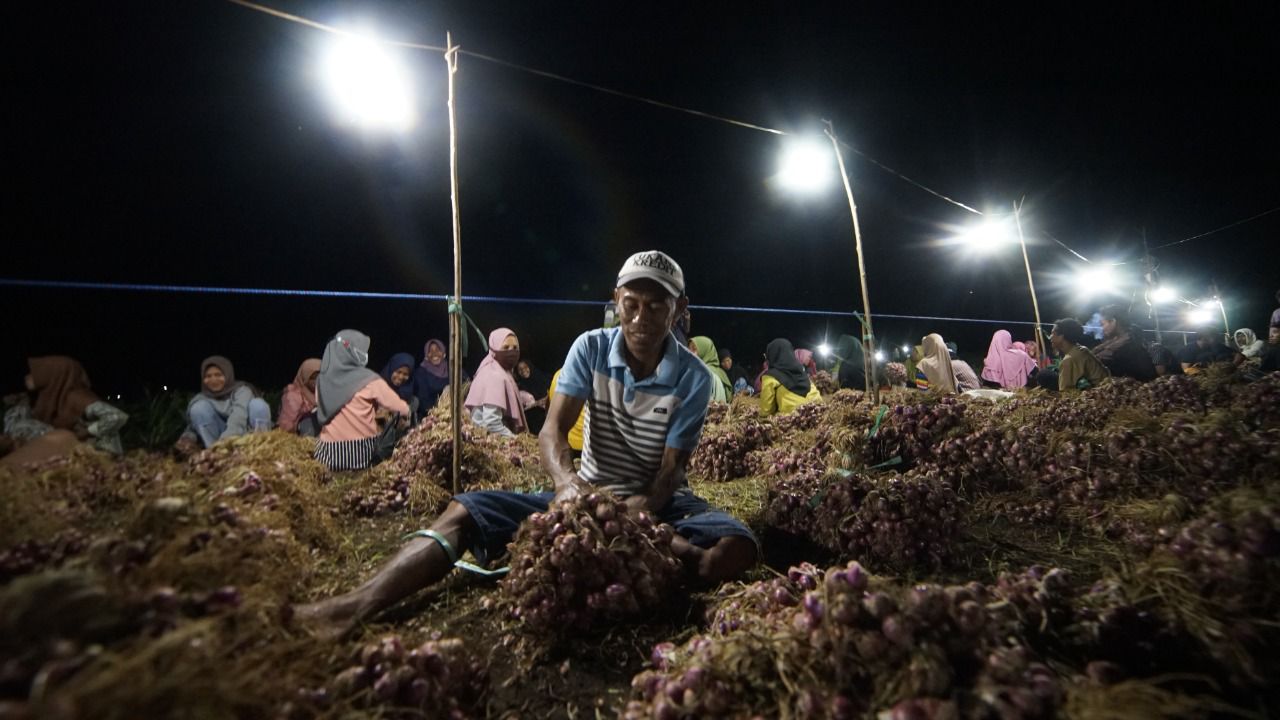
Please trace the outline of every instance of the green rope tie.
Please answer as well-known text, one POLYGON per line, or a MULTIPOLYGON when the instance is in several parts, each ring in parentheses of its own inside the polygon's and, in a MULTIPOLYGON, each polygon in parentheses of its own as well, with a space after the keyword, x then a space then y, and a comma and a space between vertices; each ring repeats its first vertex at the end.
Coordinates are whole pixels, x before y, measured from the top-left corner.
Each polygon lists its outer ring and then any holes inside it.
POLYGON ((436 541, 444 551, 449 560, 454 567, 485 576, 499 576, 507 574, 510 570, 510 566, 489 570, 478 566, 472 563, 459 559, 456 551, 443 535, 435 531, 429 529, 425 530, 419 530, 409 533, 403 537, 402 542, 415 537, 423 537, 436 541))
POLYGON ((462 305, 453 298, 447 300, 449 314, 456 314, 461 316, 463 326, 460 341, 461 347, 460 349, 462 357, 466 357, 469 352, 467 327, 473 328, 482 347, 488 348, 488 341, 482 331, 471 317, 462 309, 462 305))

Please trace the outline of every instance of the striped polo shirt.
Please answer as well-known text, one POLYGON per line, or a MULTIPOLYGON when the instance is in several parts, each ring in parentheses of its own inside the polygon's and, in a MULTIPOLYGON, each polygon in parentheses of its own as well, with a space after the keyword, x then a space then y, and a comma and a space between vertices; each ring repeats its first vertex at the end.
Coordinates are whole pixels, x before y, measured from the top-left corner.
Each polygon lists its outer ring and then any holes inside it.
POLYGON ((626 363, 622 330, 617 327, 590 331, 578 337, 569 352, 559 378, 556 392, 585 401, 584 444, 579 477, 621 496, 647 491, 658 470, 665 447, 693 452, 698 443, 712 389, 712 376, 700 359, 669 334, 661 360, 652 376, 637 381, 626 363))

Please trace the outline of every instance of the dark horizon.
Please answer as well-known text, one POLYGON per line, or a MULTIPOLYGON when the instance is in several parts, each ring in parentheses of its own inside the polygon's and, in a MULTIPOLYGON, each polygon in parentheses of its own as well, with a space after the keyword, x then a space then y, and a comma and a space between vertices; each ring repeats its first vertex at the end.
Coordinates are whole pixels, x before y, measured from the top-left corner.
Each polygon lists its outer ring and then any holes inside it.
MULTIPOLYGON (((1155 248, 1280 206, 1280 116, 1271 97, 1280 79, 1267 6, 1258 4, 1146 13, 1137 7, 978 16, 953 10, 870 12, 774 6, 736 14, 588 5, 483 7, 380 1, 360 10, 396 38, 441 43, 446 28, 465 49, 662 101, 795 132, 815 132, 829 118, 844 140, 922 184, 977 208, 1001 212, 1023 200, 1043 321, 1089 313, 1108 300, 1085 301, 1054 285, 1055 275, 1079 263, 1045 232, 1098 263, 1136 261, 1145 238, 1155 248)), ((332 124, 310 74, 316 46, 328 36, 226 2, 89 6, 70 25, 55 8, 35 8, 6 27, 7 153, 15 178, 5 195, 4 232, 12 251, 0 276, 30 279, 450 294, 451 238, 443 61, 436 54, 412 54, 422 120, 401 139, 360 136, 332 124)), ((657 247, 682 262, 693 304, 846 310, 861 309, 848 208, 838 187, 807 201, 784 196, 769 184, 780 146, 776 136, 653 107, 463 56, 457 76, 464 294, 594 301, 586 307, 467 305, 481 328, 513 327, 536 365, 554 371, 575 335, 598 324, 618 266, 630 252, 657 247)), ((419 355, 426 338, 446 336, 445 303, 1 289, 18 347, 4 358, 5 389, 18 388, 27 355, 69 353, 84 362, 101 393, 134 392, 143 382, 196 389, 198 360, 213 353, 231 356, 240 376, 265 388, 282 387, 334 331, 353 325, 374 337, 372 368, 400 349, 419 355)), ((1022 257, 1014 250, 977 263, 935 243, 977 218, 862 159, 847 155, 865 240, 872 313, 1031 321, 1022 257)), ((1155 251, 1163 276, 1194 298, 1220 284, 1233 328, 1264 332, 1279 281, 1278 212, 1217 234, 1155 251)), ((854 328, 829 317, 695 312, 694 329, 751 361, 775 335, 805 346, 854 328)), ((877 319, 877 336, 896 345, 934 330, 959 341, 965 357, 981 357, 994 326, 877 319)), ((278 8, 328 22, 351 21, 339 3, 281 2, 278 8)))

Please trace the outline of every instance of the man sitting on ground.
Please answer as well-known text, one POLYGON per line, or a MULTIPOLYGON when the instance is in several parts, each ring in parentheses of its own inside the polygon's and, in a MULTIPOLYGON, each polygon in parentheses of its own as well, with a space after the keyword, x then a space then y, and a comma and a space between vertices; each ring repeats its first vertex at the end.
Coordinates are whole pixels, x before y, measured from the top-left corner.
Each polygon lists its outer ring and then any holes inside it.
POLYGON ((1058 372, 1058 390, 1087 389, 1098 385, 1109 376, 1109 371, 1088 348, 1083 346, 1084 332, 1082 325, 1075 318, 1065 318, 1055 322, 1050 338, 1050 344, 1062 357, 1058 372))
POLYGON ((1184 347, 1179 355, 1183 370, 1194 372, 1208 367, 1213 364, 1233 361, 1234 353, 1222 340, 1221 333, 1208 329, 1197 332, 1195 342, 1184 347))
POLYGON ((615 294, 620 327, 590 331, 576 338, 564 364, 539 439, 542 465, 555 481, 555 493, 474 492, 457 495, 425 534, 408 542, 375 576, 351 593, 295 609, 295 618, 339 633, 448 575, 461 552, 470 550, 483 561, 501 554, 523 520, 533 513, 547 511, 550 502, 571 499, 600 487, 620 497, 635 511, 646 510, 675 528, 672 551, 702 582, 715 583, 739 576, 757 561, 757 540, 741 522, 694 496, 685 479, 686 466, 700 436, 711 391, 712 376, 700 360, 672 336, 672 324, 687 305, 682 269, 669 256, 657 250, 631 255, 618 275, 615 294), (575 469, 568 434, 585 404, 586 416, 581 469, 575 469))
POLYGON ((1148 352, 1134 335, 1127 308, 1114 304, 1103 307, 1100 311, 1104 340, 1091 351, 1107 368, 1113 377, 1131 377, 1143 383, 1155 379, 1156 371, 1148 352))

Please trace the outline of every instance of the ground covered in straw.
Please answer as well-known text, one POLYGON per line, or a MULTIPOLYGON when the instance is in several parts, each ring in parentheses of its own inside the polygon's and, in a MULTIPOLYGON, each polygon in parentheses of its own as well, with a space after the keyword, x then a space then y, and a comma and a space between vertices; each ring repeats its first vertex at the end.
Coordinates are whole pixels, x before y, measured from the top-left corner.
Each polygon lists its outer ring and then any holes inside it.
MULTIPOLYGON (((435 415, 408 437, 391 462, 363 473, 330 473, 310 459, 310 441, 274 432, 232 440, 184 462, 140 450, 119 461, 88 452, 0 478, 0 717, 108 718, 523 717, 1045 718, 1271 717, 1280 707, 1280 376, 1249 384, 1225 372, 1140 385, 1117 380, 1082 395, 1021 394, 1003 403, 892 392, 876 407, 858 393, 840 391, 787 417, 762 419, 747 399, 713 408, 690 477, 695 491, 749 524, 761 540, 765 560, 746 581, 713 588, 666 587, 655 605, 648 567, 663 567, 662 529, 621 521, 603 498, 522 530, 510 582, 459 572, 341 640, 321 640, 287 622, 287 607, 353 587, 445 507, 451 450, 446 417, 435 415), (572 610, 573 626, 547 621, 572 610)), ((467 428, 463 478, 468 488, 547 489, 532 438, 503 441, 467 428)))

